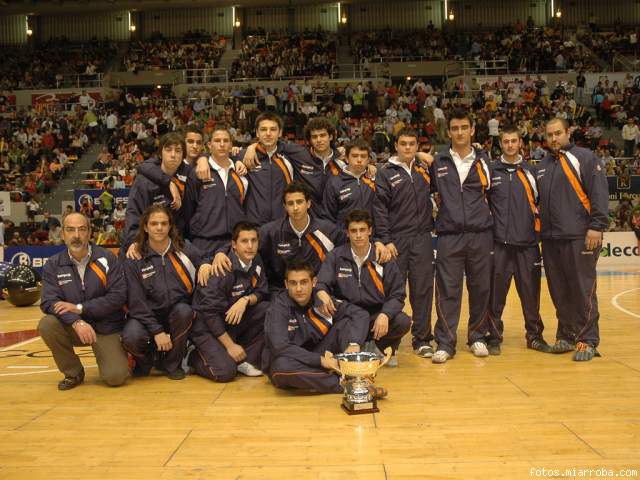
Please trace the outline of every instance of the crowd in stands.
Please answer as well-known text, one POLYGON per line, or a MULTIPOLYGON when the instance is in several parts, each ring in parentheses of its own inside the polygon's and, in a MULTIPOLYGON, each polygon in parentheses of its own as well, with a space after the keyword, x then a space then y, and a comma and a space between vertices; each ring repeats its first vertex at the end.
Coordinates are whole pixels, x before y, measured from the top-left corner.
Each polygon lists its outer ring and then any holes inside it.
POLYGON ((352 50, 356 63, 367 65, 373 62, 399 61, 399 57, 420 58, 424 60, 440 60, 451 59, 489 62, 499 60, 507 63, 510 72, 519 72, 586 71, 596 71, 600 69, 593 59, 576 41, 575 32, 567 32, 558 27, 528 28, 519 23, 495 29, 479 29, 471 31, 458 31, 454 29, 439 30, 430 25, 428 29, 417 31, 401 31, 389 29, 373 32, 365 32, 355 33, 352 38, 352 50))
POLYGON ((600 58, 611 60, 617 54, 635 56, 638 54, 638 30, 636 26, 631 27, 625 26, 621 22, 617 22, 612 29, 604 31, 596 31, 586 30, 578 31, 578 39, 600 58))
POLYGON ((181 39, 166 39, 160 34, 155 34, 147 41, 140 41, 131 44, 123 60, 123 66, 126 71, 132 72, 148 70, 179 69, 209 69, 217 67, 226 47, 226 38, 216 33, 209 35, 201 31, 192 32, 188 31, 181 39))
POLYGON ((336 39, 334 35, 319 31, 292 35, 264 34, 250 35, 242 43, 242 52, 239 58, 234 61, 231 68, 231 78, 263 78, 278 79, 286 77, 309 76, 330 76, 333 66, 336 62, 336 39))
POLYGON ((81 44, 72 43, 68 39, 61 38, 50 40, 42 45, 35 47, 13 48, 0 48, 0 89, 24 89, 63 88, 76 86, 75 75, 81 74, 86 79, 97 78, 97 74, 104 72, 107 64, 113 57, 117 49, 113 42, 95 39, 81 44))

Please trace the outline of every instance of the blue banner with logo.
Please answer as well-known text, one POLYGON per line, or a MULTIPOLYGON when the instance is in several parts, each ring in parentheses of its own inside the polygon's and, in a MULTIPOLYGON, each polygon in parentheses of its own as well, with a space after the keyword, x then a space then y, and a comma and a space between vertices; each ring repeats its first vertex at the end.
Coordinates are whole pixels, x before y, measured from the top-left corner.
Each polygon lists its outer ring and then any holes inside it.
MULTIPOLYGON (((74 189, 75 210, 79 211, 83 202, 88 201, 92 207, 92 209, 99 209, 100 203, 101 203, 99 198, 104 190, 98 189, 74 189)), ((114 209, 118 202, 122 202, 126 206, 128 199, 129 189, 113 189, 109 191, 114 197, 113 203, 114 209)))
POLYGON ((48 246, 33 246, 25 245, 23 246, 14 246, 6 247, 4 253, 4 261, 17 265, 25 265, 33 267, 42 276, 42 269, 50 257, 66 249, 66 245, 48 246))
POLYGON ((640 196, 640 176, 633 175, 628 177, 620 176, 611 176, 607 177, 609 193, 609 201, 624 200, 631 200, 640 196))

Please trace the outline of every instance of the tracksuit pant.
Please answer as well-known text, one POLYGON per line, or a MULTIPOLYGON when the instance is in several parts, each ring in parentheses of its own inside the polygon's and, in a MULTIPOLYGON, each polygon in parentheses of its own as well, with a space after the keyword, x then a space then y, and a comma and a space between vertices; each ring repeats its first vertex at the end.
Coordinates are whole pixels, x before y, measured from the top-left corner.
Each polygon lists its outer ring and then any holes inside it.
POLYGON ((412 345, 414 349, 426 344, 433 339, 431 328, 431 320, 433 296, 433 249, 431 232, 411 236, 394 238, 393 242, 399 253, 397 263, 403 278, 408 278, 409 288, 409 298, 412 311, 412 324, 411 329, 412 337, 412 345))
MULTIPOLYGON (((302 362, 292 357, 282 355, 265 360, 263 356, 263 370, 267 374, 275 387, 287 389, 299 389, 321 393, 342 393, 343 389, 339 383, 340 378, 336 373, 326 370, 319 366, 315 367, 302 362)), ((356 338, 357 343, 363 344, 367 335, 366 329, 368 325, 362 322, 340 321, 331 328, 323 340, 308 350, 318 353, 318 357, 324 356, 325 352, 329 351, 335 354, 344 352, 348 346, 350 339, 356 338)))
MULTIPOLYGON (((191 354, 189 362, 194 368, 197 374, 217 382, 228 382, 234 379, 237 373, 237 363, 230 357, 222 343, 216 338, 206 326, 206 321, 198 319, 198 327, 193 330, 191 338, 197 349, 191 354)), ((226 329, 227 333, 235 343, 243 347, 246 353, 245 361, 259 369, 264 343, 264 319, 269 306, 269 302, 261 302, 247 308, 240 323, 236 325, 227 325, 226 329)))
MULTIPOLYGON (((170 373, 180 368, 182 360, 186 353, 188 335, 192 326, 194 313, 190 305, 183 303, 177 303, 167 315, 157 319, 163 326, 165 332, 169 333, 173 348, 167 352, 157 352, 163 354, 161 368, 170 373)), ((150 369, 153 365, 156 348, 155 341, 151 334, 143 324, 130 316, 123 330, 122 339, 125 349, 133 355, 137 365, 150 369)))
POLYGON ((599 343, 599 329, 598 325, 599 315, 596 291, 597 285, 596 266, 601 248, 590 251, 586 250, 583 238, 573 240, 543 240, 542 252, 549 291, 556 310, 558 321, 556 338, 565 340, 571 343, 584 342, 596 347, 599 343))
POLYGON ((488 341, 495 341, 502 342, 503 338, 504 326, 502 316, 512 279, 515 279, 515 284, 521 304, 525 325, 527 343, 529 346, 534 339, 541 339, 544 326, 539 312, 540 306, 541 267, 541 257, 538 245, 530 247, 507 245, 495 241, 494 246, 494 260, 488 328, 489 332, 488 341))
MULTIPOLYGON (((375 341, 376 345, 382 353, 386 348, 391 347, 394 353, 397 351, 403 336, 410 330, 411 324, 411 319, 405 312, 400 312, 389 319, 388 330, 387 334, 379 340, 375 341)), ((378 312, 371 315, 367 340, 368 341, 373 339, 373 333, 371 330, 380 312, 378 312)))
POLYGON ((438 236, 437 250, 435 291, 437 320, 435 328, 435 337, 438 344, 438 350, 444 350, 452 356, 456 354, 457 330, 460 317, 464 276, 466 275, 469 303, 468 346, 477 341, 483 341, 488 330, 487 325, 493 257, 492 253, 493 243, 493 231, 488 230, 481 232, 468 232, 460 234, 447 234, 438 236))

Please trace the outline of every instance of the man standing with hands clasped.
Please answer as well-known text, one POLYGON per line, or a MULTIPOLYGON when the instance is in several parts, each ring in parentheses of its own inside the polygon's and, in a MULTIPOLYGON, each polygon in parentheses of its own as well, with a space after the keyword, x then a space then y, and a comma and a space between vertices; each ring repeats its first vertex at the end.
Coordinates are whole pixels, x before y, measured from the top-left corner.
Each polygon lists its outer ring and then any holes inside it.
POLYGON ((579 361, 590 361, 595 356, 600 356, 597 350, 599 339, 596 265, 601 250, 603 231, 608 227, 608 188, 604 168, 600 159, 591 151, 571 143, 568 123, 563 119, 556 118, 549 121, 546 126, 546 138, 551 150, 543 159, 537 169, 537 178, 540 195, 540 211, 543 260, 551 297, 555 307, 558 320, 556 343, 551 348, 552 353, 563 353, 576 350, 572 359, 579 361))

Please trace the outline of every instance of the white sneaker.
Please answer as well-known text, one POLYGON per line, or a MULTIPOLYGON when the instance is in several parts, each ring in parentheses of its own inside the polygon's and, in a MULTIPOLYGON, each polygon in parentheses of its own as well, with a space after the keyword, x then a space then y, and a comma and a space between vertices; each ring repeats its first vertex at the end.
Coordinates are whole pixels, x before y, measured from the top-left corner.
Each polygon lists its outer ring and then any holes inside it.
POLYGON ((444 363, 449 359, 451 358, 451 355, 447 352, 443 350, 437 350, 433 355, 431 358, 432 359, 432 363, 440 364, 444 363))
POLYGON ((487 346, 484 342, 480 341, 475 341, 470 347, 470 349, 474 356, 479 357, 487 357, 489 354, 487 346))
POLYGON ((245 376, 254 377, 262 376, 263 372, 247 362, 241 362, 237 367, 237 371, 245 376))
POLYGON ((395 354, 391 356, 391 357, 385 366, 393 368, 398 367, 398 356, 396 352, 395 354))

